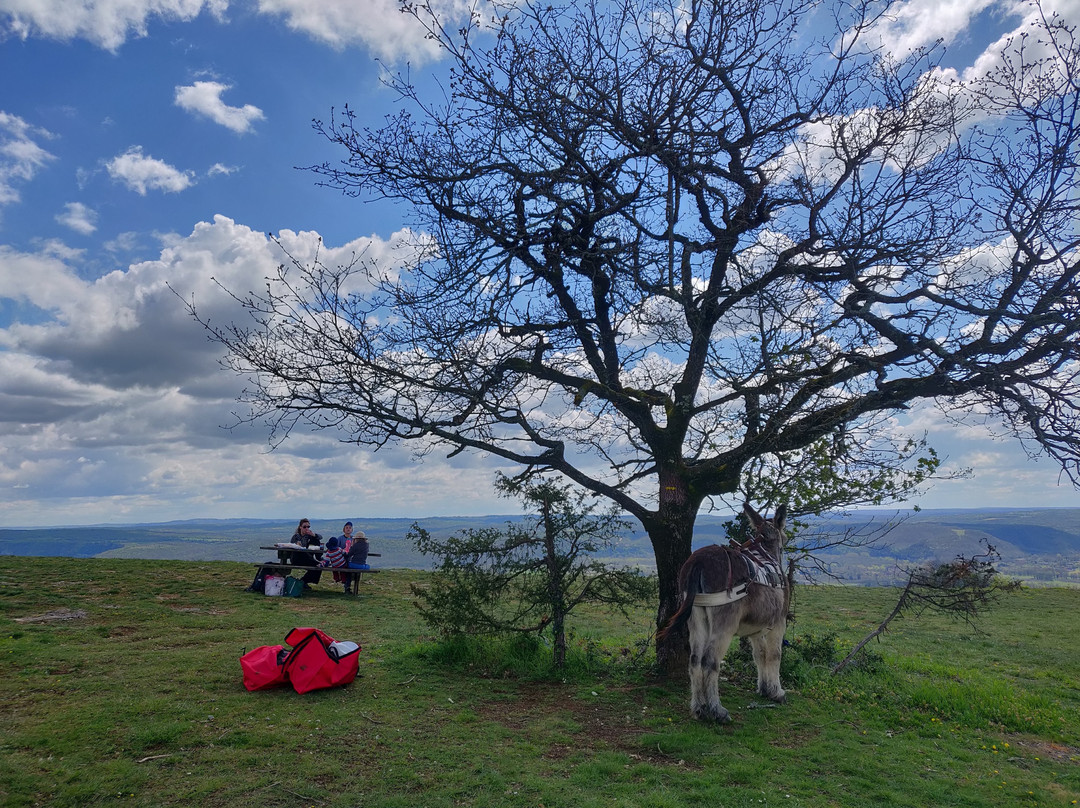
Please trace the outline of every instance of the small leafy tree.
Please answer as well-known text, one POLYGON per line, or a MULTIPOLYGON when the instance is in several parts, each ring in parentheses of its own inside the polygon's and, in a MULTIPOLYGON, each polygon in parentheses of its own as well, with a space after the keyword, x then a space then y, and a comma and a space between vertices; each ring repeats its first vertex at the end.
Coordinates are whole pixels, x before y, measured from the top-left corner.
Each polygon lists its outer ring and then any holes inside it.
POLYGON ((557 669, 566 665, 566 619, 582 603, 607 603, 622 609, 656 595, 653 580, 630 568, 613 568, 590 556, 615 543, 627 525, 613 510, 595 514, 595 502, 587 504, 585 494, 572 494, 570 489, 547 480, 534 484, 500 477, 495 487, 506 496, 519 496, 526 505, 538 508, 540 514, 518 523, 508 522, 503 530, 494 528, 468 529, 444 540, 436 539, 415 523, 408 536, 420 552, 442 559, 428 587, 411 587, 421 613, 428 626, 448 634, 533 632, 540 633, 550 626, 553 636, 554 662, 557 669))

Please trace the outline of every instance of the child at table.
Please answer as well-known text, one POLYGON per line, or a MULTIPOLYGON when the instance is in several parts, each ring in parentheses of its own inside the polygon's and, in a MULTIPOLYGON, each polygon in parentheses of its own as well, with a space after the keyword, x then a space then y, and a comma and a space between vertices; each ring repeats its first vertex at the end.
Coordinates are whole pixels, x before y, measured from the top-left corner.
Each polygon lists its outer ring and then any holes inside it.
POLYGON ((348 557, 337 537, 333 537, 327 541, 327 551, 319 564, 323 567, 327 567, 334 571, 335 581, 343 583, 345 591, 349 592, 349 576, 340 574, 337 570, 348 569, 369 569, 368 565, 350 562, 348 557))
POLYGON ((370 569, 367 563, 367 559, 369 552, 369 543, 363 531, 358 531, 354 536, 350 547, 347 554, 350 563, 350 567, 357 569, 370 569))
POLYGON ((345 550, 340 546, 338 537, 331 537, 327 542, 326 547, 326 551, 318 564, 321 567, 339 568, 348 566, 348 561, 345 550))
MULTIPOLYGON (((338 547, 348 556, 351 547, 353 543, 353 523, 350 521, 346 521, 343 526, 341 536, 338 540, 338 547)), ((347 576, 337 572, 333 572, 334 582, 341 583, 349 581, 347 576)))
POLYGON ((342 529, 342 534, 339 540, 339 546, 348 554, 354 541, 353 530, 354 527, 352 521, 346 521, 342 529))

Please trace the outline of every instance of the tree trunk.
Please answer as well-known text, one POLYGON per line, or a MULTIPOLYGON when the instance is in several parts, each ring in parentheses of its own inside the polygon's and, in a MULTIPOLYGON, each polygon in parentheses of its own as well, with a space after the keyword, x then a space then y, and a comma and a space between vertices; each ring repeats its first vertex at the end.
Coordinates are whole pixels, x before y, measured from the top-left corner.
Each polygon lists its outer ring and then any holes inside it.
POLYGON ((553 655, 555 668, 562 670, 565 666, 567 649, 565 631, 565 616, 560 610, 556 610, 553 617, 553 655))
POLYGON ((556 550, 556 539, 557 529, 552 522, 552 501, 546 500, 541 503, 545 534, 544 538, 545 558, 548 580, 548 595, 552 610, 553 646, 554 663, 557 670, 565 667, 566 653, 565 620, 566 614, 562 575, 556 550))
MULTIPOLYGON (((686 481, 674 473, 661 471, 661 484, 660 509, 655 523, 646 525, 655 555, 659 588, 659 602, 657 616, 657 630, 662 629, 677 610, 680 602, 679 571, 691 552, 694 525, 699 504, 690 498, 686 481)), ((669 633, 663 640, 657 639, 656 649, 658 668, 669 675, 685 674, 688 657, 688 633, 685 629, 669 633)))

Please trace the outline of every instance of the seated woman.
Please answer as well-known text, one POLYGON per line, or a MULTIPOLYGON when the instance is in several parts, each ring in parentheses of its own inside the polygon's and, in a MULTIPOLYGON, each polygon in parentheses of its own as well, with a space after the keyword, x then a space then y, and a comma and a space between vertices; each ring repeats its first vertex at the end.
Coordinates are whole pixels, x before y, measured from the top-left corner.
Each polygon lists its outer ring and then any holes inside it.
MULTIPOLYGON (((293 553, 291 557, 291 563, 295 566, 313 567, 302 578, 305 589, 310 588, 310 584, 318 584, 322 574, 317 568, 321 553, 293 553)), ((302 547, 322 549, 322 539, 321 535, 312 531, 309 520, 305 518, 300 520, 296 531, 292 537, 291 542, 302 547)))

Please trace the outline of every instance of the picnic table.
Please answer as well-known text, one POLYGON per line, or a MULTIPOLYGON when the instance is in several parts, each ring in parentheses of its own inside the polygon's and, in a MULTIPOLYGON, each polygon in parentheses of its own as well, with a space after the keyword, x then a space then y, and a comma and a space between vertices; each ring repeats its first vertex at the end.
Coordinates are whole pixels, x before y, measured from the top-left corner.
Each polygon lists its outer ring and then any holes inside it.
MULTIPOLYGON (((345 567, 318 567, 316 562, 326 550, 322 547, 316 548, 305 548, 289 543, 280 543, 269 546, 259 546, 264 550, 276 550, 279 562, 275 564, 258 563, 257 568, 276 570, 290 573, 295 570, 306 572, 313 569, 339 574, 345 577, 345 583, 349 585, 346 591, 355 594, 359 594, 359 585, 365 573, 377 573, 381 570, 371 568, 364 570, 345 567), (293 564, 293 560, 297 554, 306 554, 311 556, 312 564, 293 564)), ((368 557, 381 557, 380 553, 369 552, 368 557)))

